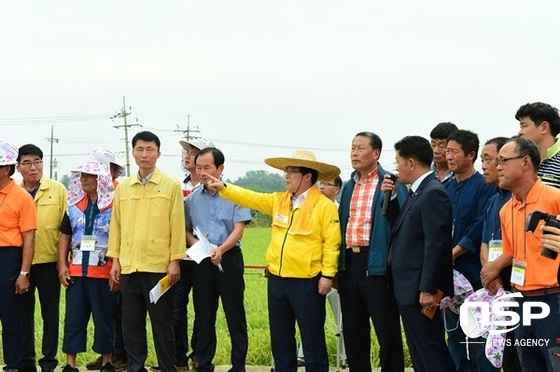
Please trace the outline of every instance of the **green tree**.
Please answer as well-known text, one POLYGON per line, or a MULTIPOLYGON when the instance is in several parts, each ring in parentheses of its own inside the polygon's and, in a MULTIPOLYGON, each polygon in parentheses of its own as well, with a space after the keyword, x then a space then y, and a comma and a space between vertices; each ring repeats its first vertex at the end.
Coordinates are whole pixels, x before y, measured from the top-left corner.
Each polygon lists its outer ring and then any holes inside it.
MULTIPOLYGON (((257 170, 255 171, 248 171, 244 177, 240 177, 236 181, 232 182, 228 180, 227 182, 258 192, 268 193, 280 191, 285 191, 285 179, 281 176, 277 174, 262 170, 257 170)), ((259 211, 252 210, 252 226, 265 227, 270 226, 271 222, 271 217, 259 211)))
POLYGON ((69 175, 65 174, 60 178, 60 182, 68 189, 68 185, 69 186, 71 180, 69 175))
POLYGON ((268 192, 285 191, 285 179, 280 175, 276 173, 272 173, 264 170, 257 170, 255 171, 248 171, 244 177, 240 177, 235 181, 231 183, 254 191, 261 192, 268 192))

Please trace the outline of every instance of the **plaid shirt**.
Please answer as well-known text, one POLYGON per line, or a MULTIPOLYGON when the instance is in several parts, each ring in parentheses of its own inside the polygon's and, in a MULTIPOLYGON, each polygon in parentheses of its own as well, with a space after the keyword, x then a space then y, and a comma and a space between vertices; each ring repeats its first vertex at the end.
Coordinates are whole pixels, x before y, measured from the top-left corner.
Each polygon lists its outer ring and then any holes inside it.
POLYGON ((370 237, 372 225, 372 205, 379 179, 376 168, 366 175, 365 182, 360 182, 360 174, 356 173, 354 181, 356 182, 350 205, 350 211, 346 234, 346 247, 357 246, 369 246, 370 237))

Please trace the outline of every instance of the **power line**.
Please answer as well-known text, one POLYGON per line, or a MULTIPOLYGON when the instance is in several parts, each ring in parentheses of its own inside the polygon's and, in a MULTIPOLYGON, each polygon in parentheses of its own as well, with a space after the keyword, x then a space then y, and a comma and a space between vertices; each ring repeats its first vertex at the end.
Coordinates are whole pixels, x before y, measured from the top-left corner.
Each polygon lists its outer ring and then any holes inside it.
MULTIPOLYGON (((107 119, 107 114, 92 114, 88 115, 63 116, 43 117, 13 118, 0 118, 0 126, 35 125, 70 124, 77 122, 95 121, 107 119)), ((289 149, 294 148, 294 145, 286 145, 258 143, 253 142, 235 141, 225 139, 213 138, 216 142, 228 144, 258 147, 289 149)), ((190 129, 187 123, 187 130, 171 129, 165 129, 153 127, 144 127, 145 129, 160 132, 165 132, 169 133, 180 132, 184 133, 185 139, 190 137, 189 131, 200 134, 199 125, 190 129)), ((126 111, 124 105, 122 110, 109 118, 113 119, 122 117, 125 121, 125 125, 114 126, 115 128, 122 127, 142 126, 139 124, 126 124, 126 117, 132 113, 126 111)), ((318 151, 350 151, 346 148, 336 149, 332 148, 310 147, 306 145, 306 149, 318 151)), ((93 143, 96 141, 78 140, 65 140, 74 143, 93 143)), ((383 149, 382 152, 392 152, 392 150, 383 149)), ((220 123, 226 123, 221 121, 205 119, 220 123)), ((127 109, 131 110, 133 109, 130 105, 127 109)), ((189 121, 191 115, 187 115, 189 121)), ((123 96, 123 105, 125 99, 123 96)))
POLYGON ((101 114, 95 114, 91 115, 64 116, 42 117, 13 118, 0 118, 0 126, 7 126, 30 125, 38 125, 67 124, 71 124, 76 122, 95 121, 102 120, 106 120, 107 114, 99 115, 101 114))
MULTIPOLYGON (((50 116, 11 118, 0 118, 0 126, 52 125, 54 122, 58 125, 70 125, 78 122, 82 122, 106 120, 108 115, 104 114, 90 114, 86 115, 50 116)), ((240 146, 246 148, 254 148, 257 153, 263 148, 270 149, 293 149, 295 145, 284 145, 276 143, 271 143, 240 141, 232 140, 231 137, 224 139, 213 137, 213 140, 217 143, 232 146, 240 146)), ((127 116, 131 115, 132 107, 125 104, 125 98, 123 97, 123 108, 109 119, 123 118, 125 125, 115 125, 114 128, 125 128, 125 151, 127 167, 127 174, 130 174, 130 153, 128 135, 128 128, 134 126, 140 126, 136 118, 136 124, 128 124, 127 116)), ((190 126, 190 113, 187 117, 187 126, 186 130, 180 130, 178 125, 175 130, 152 127, 143 127, 157 133, 161 133, 164 137, 175 137, 177 132, 181 132, 186 140, 198 138, 202 135, 198 125, 194 126, 190 126)), ((74 139, 66 139, 63 131, 62 135, 57 136, 57 141, 52 142, 69 144, 108 143, 115 143, 120 140, 113 138, 116 136, 102 140, 74 139)), ((258 159, 238 158, 240 157, 228 157, 228 163, 262 166, 262 160, 258 159)), ((333 153, 347 153, 351 150, 346 147, 335 148, 333 147, 313 147, 305 146, 308 150, 315 151, 333 153)), ((65 158, 77 156, 87 156, 89 153, 70 153, 62 154, 57 152, 57 158, 65 158)), ((177 154, 172 153, 160 155, 165 158, 172 158, 177 157, 177 154)), ((393 153, 392 149, 383 149, 382 153, 393 153)), ((345 170, 351 170, 351 166, 344 166, 340 167, 345 170)), ((213 122, 225 124, 221 121, 206 119, 213 122)), ((184 153, 180 160, 182 166, 184 157, 184 153)), ((51 162, 56 163, 55 158, 51 162)), ((54 143, 50 142, 51 148, 54 143)), ((57 167, 54 163, 52 168, 57 167)))

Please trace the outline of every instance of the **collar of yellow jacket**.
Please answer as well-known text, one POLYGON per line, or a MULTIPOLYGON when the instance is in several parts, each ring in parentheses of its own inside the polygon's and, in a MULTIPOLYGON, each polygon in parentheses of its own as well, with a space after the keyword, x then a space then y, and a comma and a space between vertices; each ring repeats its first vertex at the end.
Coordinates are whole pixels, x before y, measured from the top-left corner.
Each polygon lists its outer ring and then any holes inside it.
POLYGON ((289 229, 288 233, 292 235, 308 235, 312 233, 311 219, 311 215, 313 208, 316 204, 317 200, 321 197, 321 193, 317 188, 312 186, 309 191, 303 203, 293 215, 293 220, 290 225, 290 218, 292 215, 292 196, 290 192, 284 193, 278 203, 278 208, 273 217, 272 224, 274 226, 287 229, 289 225, 289 229))

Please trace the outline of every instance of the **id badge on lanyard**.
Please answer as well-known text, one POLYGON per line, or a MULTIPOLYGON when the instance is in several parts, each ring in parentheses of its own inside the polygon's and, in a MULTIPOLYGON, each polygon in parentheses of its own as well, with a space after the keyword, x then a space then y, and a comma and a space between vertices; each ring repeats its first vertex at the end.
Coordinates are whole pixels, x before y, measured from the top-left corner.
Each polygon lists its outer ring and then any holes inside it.
POLYGON ((520 286, 524 286, 525 277, 527 264, 525 261, 514 259, 512 265, 511 282, 520 286))
POLYGON ((84 235, 81 241, 80 250, 85 251, 94 251, 95 249, 95 236, 93 235, 84 235))
POLYGON ((493 239, 489 241, 488 246, 489 251, 488 254, 488 262, 492 262, 496 260, 497 258, 503 254, 503 244, 501 239, 497 239, 495 240, 493 239))

